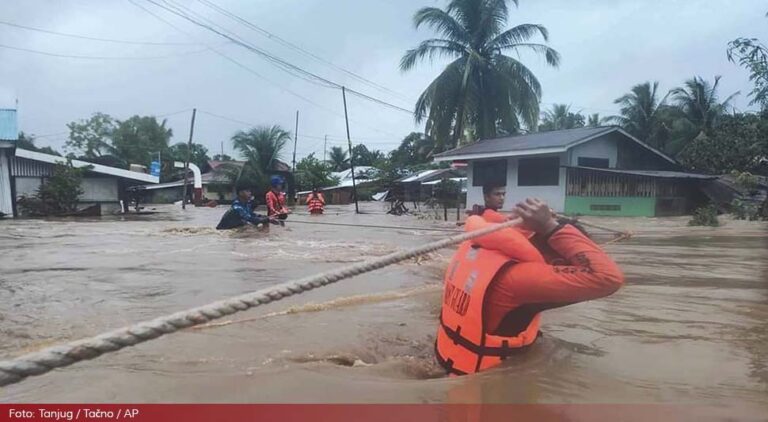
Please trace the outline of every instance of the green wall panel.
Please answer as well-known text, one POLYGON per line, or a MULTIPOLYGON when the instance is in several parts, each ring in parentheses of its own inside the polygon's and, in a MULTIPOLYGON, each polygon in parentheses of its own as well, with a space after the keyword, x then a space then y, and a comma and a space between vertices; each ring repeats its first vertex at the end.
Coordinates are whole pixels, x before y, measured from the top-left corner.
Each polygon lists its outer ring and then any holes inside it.
POLYGON ((656 198, 636 197, 592 197, 566 196, 564 209, 566 214, 575 214, 605 216, 651 217, 655 216, 656 198))

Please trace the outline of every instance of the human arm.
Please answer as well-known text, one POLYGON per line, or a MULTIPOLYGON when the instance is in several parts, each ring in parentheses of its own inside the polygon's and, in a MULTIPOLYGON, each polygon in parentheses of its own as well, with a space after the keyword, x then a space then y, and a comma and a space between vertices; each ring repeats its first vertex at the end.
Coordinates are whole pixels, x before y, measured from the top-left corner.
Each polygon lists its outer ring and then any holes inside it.
POLYGON ((515 207, 514 213, 523 219, 524 226, 536 232, 548 246, 565 260, 565 265, 554 265, 537 262, 521 262, 500 272, 499 277, 499 293, 507 298, 504 301, 514 305, 537 303, 567 304, 599 298, 612 294, 623 284, 624 277, 620 269, 604 251, 584 234, 570 224, 558 224, 548 206, 541 201, 529 199, 515 207))

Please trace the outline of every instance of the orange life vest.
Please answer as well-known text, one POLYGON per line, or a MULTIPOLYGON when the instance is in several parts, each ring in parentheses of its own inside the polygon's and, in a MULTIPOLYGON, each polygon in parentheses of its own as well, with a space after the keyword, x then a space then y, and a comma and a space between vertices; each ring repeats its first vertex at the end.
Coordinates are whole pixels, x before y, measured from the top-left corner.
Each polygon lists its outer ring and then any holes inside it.
POLYGON ((311 197, 308 197, 307 205, 309 213, 322 213, 324 209, 325 201, 322 193, 310 193, 311 197))
MULTIPOLYGON (((483 316, 483 310, 486 293, 500 271, 506 266, 521 262, 543 262, 541 255, 522 234, 514 229, 504 229, 475 240, 462 243, 448 267, 444 277, 444 290, 442 307, 436 343, 436 354, 438 362, 452 375, 461 375, 475 373, 499 364, 509 356, 520 352, 522 348, 531 345, 539 334, 540 315, 536 315, 525 330, 513 337, 492 335, 487 332, 483 316)), ((467 219, 466 231, 477 230, 491 224, 476 216, 467 219)))

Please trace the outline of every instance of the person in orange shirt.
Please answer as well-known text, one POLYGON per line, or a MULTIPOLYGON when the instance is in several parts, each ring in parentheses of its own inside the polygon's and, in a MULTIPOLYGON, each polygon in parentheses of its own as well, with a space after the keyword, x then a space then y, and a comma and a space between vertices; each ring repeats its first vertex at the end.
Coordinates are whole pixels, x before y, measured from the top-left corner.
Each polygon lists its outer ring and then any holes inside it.
MULTIPOLYGON (((622 272, 606 253, 581 230, 566 222, 558 222, 547 204, 537 199, 530 198, 516 205, 510 216, 522 218, 522 227, 508 228, 462 243, 449 265, 444 278, 445 287, 436 344, 436 358, 450 375, 465 375, 492 368, 511 356, 528 350, 540 336, 540 312, 607 296, 618 290, 625 280, 622 272)), ((486 191, 486 204, 495 208, 483 208, 481 215, 470 216, 465 225, 465 231, 473 231, 510 219, 496 210, 503 206, 503 195, 490 186, 486 191), (495 202, 493 196, 502 199, 495 202)))
POLYGON ((306 202, 310 214, 323 214, 325 204, 325 200, 323 195, 319 188, 314 187, 311 193, 307 195, 306 202))
POLYGON ((284 180, 279 176, 272 176, 271 181, 271 189, 266 194, 266 201, 268 213, 268 216, 282 220, 285 220, 290 212, 286 205, 286 196, 282 191, 284 180))

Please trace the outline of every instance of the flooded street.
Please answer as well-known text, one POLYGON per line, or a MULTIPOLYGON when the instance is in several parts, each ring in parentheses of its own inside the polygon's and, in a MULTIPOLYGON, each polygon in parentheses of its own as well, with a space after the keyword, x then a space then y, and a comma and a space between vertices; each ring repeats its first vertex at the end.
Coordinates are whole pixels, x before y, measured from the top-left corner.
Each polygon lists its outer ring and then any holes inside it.
MULTIPOLYGON (((543 337, 529 354, 512 359, 503 367, 477 376, 447 379, 432 361, 442 273, 451 250, 374 272, 217 321, 234 323, 184 331, 0 389, 1 402, 151 402, 392 403, 650 403, 705 404, 754 417, 768 411, 768 241, 765 224, 725 220, 721 228, 687 228, 685 218, 657 219, 584 218, 600 225, 637 232, 632 240, 605 246, 627 275, 627 286, 609 298, 544 312, 543 337)), ((213 228, 226 208, 180 210, 170 206, 158 207, 158 214, 75 221, 0 221, 0 356, 7 358, 119 327, 443 238, 450 233, 408 229, 397 230, 302 224, 291 220, 451 229, 453 223, 385 215, 380 204, 364 204, 370 214, 354 215, 351 207, 330 207, 328 216, 293 215, 285 228, 274 227, 269 234, 216 232, 213 228)))

